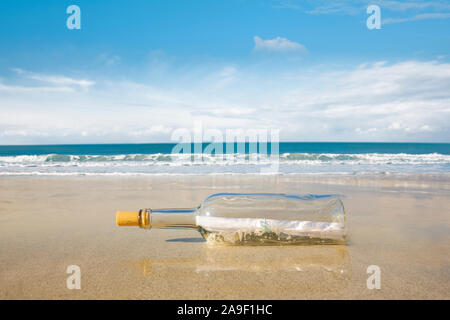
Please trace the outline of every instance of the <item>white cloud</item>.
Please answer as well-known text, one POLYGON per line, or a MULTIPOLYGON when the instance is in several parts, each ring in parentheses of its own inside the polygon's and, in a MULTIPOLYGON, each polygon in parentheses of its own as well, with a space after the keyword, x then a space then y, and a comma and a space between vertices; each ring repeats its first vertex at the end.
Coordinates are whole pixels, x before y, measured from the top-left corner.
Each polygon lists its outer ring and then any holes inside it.
POLYGON ((254 40, 255 45, 254 50, 256 51, 260 51, 283 52, 298 52, 305 53, 307 52, 306 48, 302 44, 288 40, 288 39, 280 37, 279 36, 273 39, 269 39, 265 40, 255 35, 254 40))
POLYGON ((428 131, 433 131, 433 128, 428 125, 423 125, 419 130, 421 131, 425 131, 430 132, 428 131))
POLYGON ((210 111, 210 114, 217 116, 233 116, 231 117, 240 116, 254 114, 256 110, 251 108, 233 107, 229 108, 223 109, 214 109, 210 111))
POLYGON ((429 9, 444 10, 450 9, 450 4, 447 0, 439 1, 418 0, 414 1, 404 1, 382 0, 374 0, 365 2, 372 4, 376 4, 383 8, 386 8, 393 11, 421 10, 425 9, 429 9))
POLYGON ((44 82, 56 86, 64 87, 65 86, 77 86, 81 87, 86 88, 95 84, 95 82, 90 80, 82 79, 75 79, 70 77, 57 75, 51 75, 39 74, 27 71, 20 68, 11 69, 19 75, 27 77, 26 78, 34 80, 38 82, 44 82))
POLYGON ((157 134, 167 134, 171 133, 173 129, 171 127, 167 127, 163 125, 154 125, 147 128, 139 130, 134 130, 129 133, 133 136, 142 136, 146 137, 151 136, 157 134))
POLYGON ((121 58, 117 55, 104 54, 106 53, 99 55, 98 60, 102 63, 107 66, 113 66, 118 64, 119 62, 120 64, 121 58))
POLYGON ((338 1, 334 0, 274 0, 274 7, 280 8, 300 10, 310 14, 346 14, 355 15, 365 11, 368 5, 377 5, 386 10, 398 12, 403 12, 416 10, 450 10, 450 3, 448 0, 434 1, 423 0, 407 1, 383 0, 342 0, 338 1))
POLYGON ((403 18, 387 18, 382 20, 382 24, 400 23, 403 22, 416 21, 432 19, 446 19, 450 18, 450 13, 429 13, 425 14, 419 14, 411 17, 403 18))
POLYGON ((140 142, 169 141, 172 130, 179 128, 190 128, 195 121, 201 121, 205 128, 224 130, 230 128, 280 128, 282 140, 330 141, 450 141, 450 63, 436 61, 371 62, 345 69, 293 69, 288 72, 246 68, 237 65, 218 67, 205 74, 195 69, 185 71, 190 77, 174 85, 152 85, 130 81, 109 81, 89 80, 98 84, 89 90, 81 90, 76 86, 69 91, 46 89, 66 87, 35 87, 26 83, 13 85, 5 80, 0 85, 0 144, 29 143, 128 142, 140 142), (232 85, 218 86, 217 80, 232 78, 232 85))
POLYGON ((449 141, 450 99, 450 64, 439 63, 435 61, 427 62, 408 61, 395 64, 379 63, 369 64, 350 70, 319 75, 305 88, 300 88, 292 91, 282 99, 283 109, 291 119, 304 119, 305 128, 318 133, 314 128, 324 123, 329 123, 332 130, 327 133, 331 135, 333 131, 342 136, 346 135, 350 139, 368 139, 389 141, 418 140, 425 139, 423 134, 440 131, 433 139, 449 141), (352 138, 349 131, 353 131, 358 134, 352 138))
POLYGON ((91 86, 95 84, 95 82, 84 79, 74 79, 69 77, 59 76, 40 75, 36 74, 32 74, 28 78, 35 80, 49 83, 57 86, 76 85, 74 86, 86 87, 84 88, 91 86))
POLYGON ((35 86, 31 87, 12 85, 6 85, 0 82, 0 91, 15 93, 40 92, 38 93, 53 92, 73 92, 74 90, 73 88, 65 86, 60 86, 56 87, 52 86, 35 86))
POLYGON ((217 73, 213 75, 211 80, 215 82, 216 84, 216 88, 222 88, 227 86, 232 83, 237 79, 238 75, 238 70, 233 66, 226 66, 223 68, 217 73))
POLYGON ((406 132, 408 132, 412 130, 404 124, 400 122, 394 122, 390 124, 387 129, 390 130, 402 130, 406 132))

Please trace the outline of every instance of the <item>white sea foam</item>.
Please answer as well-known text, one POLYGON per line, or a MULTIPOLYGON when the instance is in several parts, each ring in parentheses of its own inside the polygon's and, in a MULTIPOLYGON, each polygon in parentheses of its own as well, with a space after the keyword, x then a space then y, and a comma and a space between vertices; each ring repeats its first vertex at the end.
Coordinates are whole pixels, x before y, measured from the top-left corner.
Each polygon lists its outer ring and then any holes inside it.
MULTIPOLYGON (((101 165, 128 164, 137 165, 140 163, 144 164, 163 165, 196 165, 200 164, 204 165, 217 164, 251 164, 270 163, 275 158, 270 158, 262 154, 234 154, 226 155, 192 154, 159 154, 139 154, 105 155, 60 155, 56 154, 38 155, 0 156, 0 164, 31 164, 52 166, 53 165, 71 165, 75 164, 92 165, 101 165)), ((450 155, 445 155, 436 153, 426 154, 407 154, 403 153, 395 154, 382 154, 378 153, 360 154, 335 154, 325 153, 321 154, 301 153, 286 153, 279 155, 279 160, 284 163, 319 165, 324 163, 347 164, 450 164, 450 155)))
POLYGON ((117 175, 122 174, 232 174, 259 173, 262 167, 271 165, 275 161, 279 162, 279 173, 289 174, 296 173, 337 173, 352 174, 360 172, 376 172, 385 174, 390 172, 411 173, 450 173, 450 156, 436 153, 426 154, 383 154, 379 153, 359 154, 338 154, 324 153, 320 154, 304 153, 285 153, 273 158, 260 154, 234 154, 217 156, 205 154, 164 154, 158 153, 154 154, 89 155, 62 155, 58 154, 36 155, 0 156, 0 175, 23 174, 37 175, 42 174, 52 175, 103 174, 117 175))

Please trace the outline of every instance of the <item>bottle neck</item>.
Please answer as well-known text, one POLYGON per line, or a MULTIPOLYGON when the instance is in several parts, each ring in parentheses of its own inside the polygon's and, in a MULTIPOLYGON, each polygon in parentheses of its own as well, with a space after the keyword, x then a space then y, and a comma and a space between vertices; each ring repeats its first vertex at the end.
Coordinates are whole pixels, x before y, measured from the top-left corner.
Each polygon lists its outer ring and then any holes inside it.
POLYGON ((197 209, 143 209, 140 214, 141 217, 140 222, 140 227, 143 228, 197 228, 196 221, 197 209))

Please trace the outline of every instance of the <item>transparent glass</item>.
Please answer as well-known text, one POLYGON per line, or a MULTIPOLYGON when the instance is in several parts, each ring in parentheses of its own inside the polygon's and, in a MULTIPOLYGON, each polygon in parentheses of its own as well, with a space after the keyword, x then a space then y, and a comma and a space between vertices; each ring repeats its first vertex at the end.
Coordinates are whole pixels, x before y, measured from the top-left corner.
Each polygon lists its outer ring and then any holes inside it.
POLYGON ((318 243, 344 243, 346 239, 345 212, 340 196, 331 194, 325 195, 303 194, 237 193, 218 193, 210 196, 203 201, 199 207, 191 209, 143 209, 138 212, 117 212, 116 223, 120 226, 137 226, 148 229, 155 228, 196 228, 208 242, 217 243, 250 244, 301 243, 305 244, 318 243))
POLYGON ((345 211, 340 196, 336 195, 292 194, 278 194, 256 193, 251 194, 239 193, 221 193, 212 195, 205 199, 197 209, 195 224, 205 239, 210 242, 258 244, 292 243, 301 243, 305 244, 316 243, 344 243, 346 238, 345 217, 345 211))

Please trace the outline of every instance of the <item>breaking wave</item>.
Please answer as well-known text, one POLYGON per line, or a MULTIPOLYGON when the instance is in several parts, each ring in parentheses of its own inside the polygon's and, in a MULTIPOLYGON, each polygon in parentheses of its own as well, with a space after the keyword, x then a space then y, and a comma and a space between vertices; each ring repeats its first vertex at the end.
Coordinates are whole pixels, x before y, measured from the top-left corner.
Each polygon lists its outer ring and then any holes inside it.
POLYGON ((305 153, 286 153, 269 156, 262 154, 238 154, 220 155, 198 154, 167 154, 157 153, 153 154, 90 155, 69 155, 61 154, 0 156, 0 174, 93 174, 190 174, 227 173, 258 173, 262 167, 277 164, 279 173, 324 173, 328 172, 339 173, 372 172, 394 172, 419 173, 430 172, 434 173, 445 172, 450 172, 450 156, 437 153, 423 154, 408 154, 404 153, 392 154, 377 153, 357 154, 305 153))

